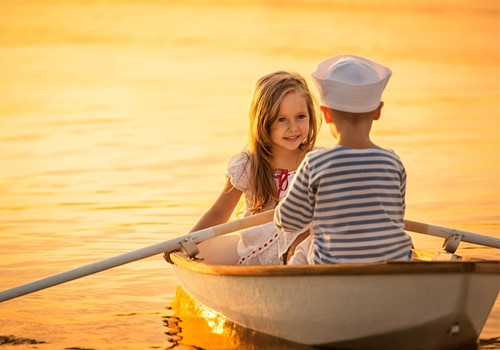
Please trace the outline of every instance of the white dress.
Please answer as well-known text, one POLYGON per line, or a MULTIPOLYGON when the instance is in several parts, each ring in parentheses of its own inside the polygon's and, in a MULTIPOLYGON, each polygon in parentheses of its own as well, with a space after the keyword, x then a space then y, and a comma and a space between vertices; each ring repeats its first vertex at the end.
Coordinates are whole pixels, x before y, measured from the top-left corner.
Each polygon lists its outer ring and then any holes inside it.
MULTIPOLYGON (((290 233, 284 233, 277 228, 273 221, 265 224, 240 231, 240 239, 238 245, 237 252, 240 257, 237 264, 242 265, 283 265, 282 257, 297 237, 299 235, 307 230, 307 228, 301 231, 290 233)), ((241 152, 229 160, 226 175, 228 176, 233 186, 244 193, 244 216, 250 216, 252 194, 250 186, 251 168, 251 160, 249 152, 241 152)), ((286 195, 291 181, 296 171, 290 171, 279 169, 275 173, 275 179, 279 194, 280 201, 286 195)))

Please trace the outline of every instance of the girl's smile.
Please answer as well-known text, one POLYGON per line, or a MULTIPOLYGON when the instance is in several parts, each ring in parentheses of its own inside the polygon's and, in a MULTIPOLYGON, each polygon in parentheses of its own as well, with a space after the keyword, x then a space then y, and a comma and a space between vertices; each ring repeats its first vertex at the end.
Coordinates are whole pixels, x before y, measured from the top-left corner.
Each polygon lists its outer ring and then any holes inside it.
POLYGON ((292 142, 294 142, 300 138, 300 135, 296 135, 298 136, 285 137, 285 140, 292 142))

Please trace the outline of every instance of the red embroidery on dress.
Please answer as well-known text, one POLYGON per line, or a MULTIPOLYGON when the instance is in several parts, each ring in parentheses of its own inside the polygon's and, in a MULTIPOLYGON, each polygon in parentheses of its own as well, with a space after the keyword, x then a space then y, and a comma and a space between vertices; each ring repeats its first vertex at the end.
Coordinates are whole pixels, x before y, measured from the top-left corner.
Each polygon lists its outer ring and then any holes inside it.
MULTIPOLYGON (((273 241, 273 239, 270 239, 269 241, 262 246, 259 247, 253 251, 245 257, 241 258, 239 262, 239 264, 243 264, 245 260, 246 259, 250 259, 251 255, 254 255, 258 252, 256 251, 261 251, 262 249, 267 247, 268 245, 268 243, 272 243, 273 241)), ((277 238, 279 234, 277 232, 274 237, 277 238)))
POLYGON ((281 169, 279 168, 274 170, 277 172, 281 172, 279 174, 275 174, 275 178, 278 179, 278 198, 280 198, 280 196, 281 192, 286 190, 288 187, 288 181, 289 171, 286 169, 281 169))

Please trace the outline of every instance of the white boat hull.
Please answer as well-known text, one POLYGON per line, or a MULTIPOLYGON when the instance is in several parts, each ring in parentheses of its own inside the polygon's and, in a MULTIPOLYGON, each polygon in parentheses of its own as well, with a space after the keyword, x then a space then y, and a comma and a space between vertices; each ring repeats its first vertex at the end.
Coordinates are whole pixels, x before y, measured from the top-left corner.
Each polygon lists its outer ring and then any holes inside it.
POLYGON ((174 267, 181 285, 191 296, 236 324, 264 333, 302 344, 369 349, 438 349, 451 348, 476 341, 486 321, 500 288, 500 262, 481 262, 461 261, 439 262, 394 262, 375 264, 325 265, 317 266, 247 266, 211 265, 206 263, 190 261, 179 254, 173 254, 174 267))

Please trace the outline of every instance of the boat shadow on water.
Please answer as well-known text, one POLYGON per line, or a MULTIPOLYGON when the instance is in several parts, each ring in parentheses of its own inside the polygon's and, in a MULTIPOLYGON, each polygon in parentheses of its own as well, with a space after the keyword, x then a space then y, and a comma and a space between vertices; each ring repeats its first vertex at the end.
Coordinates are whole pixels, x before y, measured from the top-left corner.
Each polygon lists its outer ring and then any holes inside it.
MULTIPOLYGON (((162 317, 170 345, 167 349, 182 349, 186 350, 203 349, 264 349, 301 350, 326 349, 322 347, 318 347, 299 344, 268 335, 237 325, 194 299, 179 285, 171 305, 167 307, 169 315, 162 317)), ((457 348, 456 350, 479 350, 500 349, 500 337, 491 339, 480 340, 479 343, 457 348)), ((297 322, 307 322, 307 320, 297 320, 297 322)), ((341 350, 341 348, 327 348, 341 350)))

